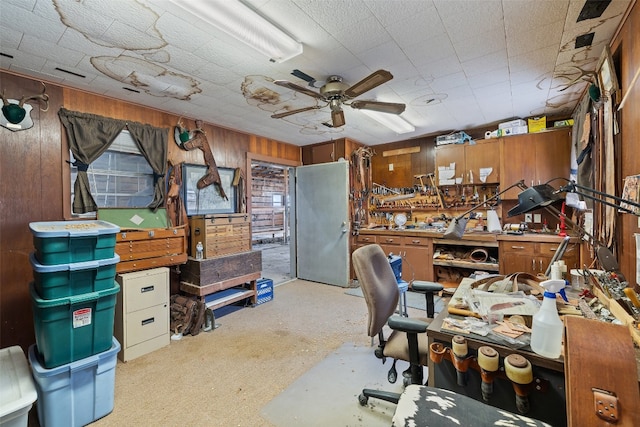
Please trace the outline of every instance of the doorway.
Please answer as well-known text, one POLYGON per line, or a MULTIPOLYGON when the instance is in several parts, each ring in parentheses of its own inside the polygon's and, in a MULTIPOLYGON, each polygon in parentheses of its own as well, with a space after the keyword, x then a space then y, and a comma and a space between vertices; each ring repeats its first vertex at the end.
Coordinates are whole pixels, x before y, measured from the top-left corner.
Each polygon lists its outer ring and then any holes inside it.
POLYGON ((291 203, 290 176, 292 167, 255 159, 251 163, 251 188, 250 192, 252 249, 262 251, 262 276, 273 280, 274 285, 280 284, 295 278, 295 274, 292 274, 291 259, 290 209, 291 203))

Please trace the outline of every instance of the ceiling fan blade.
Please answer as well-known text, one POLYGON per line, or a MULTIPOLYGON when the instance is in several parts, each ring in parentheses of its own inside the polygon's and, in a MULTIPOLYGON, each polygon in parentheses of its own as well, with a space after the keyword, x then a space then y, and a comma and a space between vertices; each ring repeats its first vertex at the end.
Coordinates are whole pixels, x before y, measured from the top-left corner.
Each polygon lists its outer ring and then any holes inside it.
POLYGON ((389 71, 383 70, 377 70, 357 83, 345 90, 344 95, 350 98, 354 98, 386 82, 392 79, 393 75, 389 71))
POLYGON ((300 108, 302 109, 291 110, 271 115, 271 118, 275 118, 277 119, 289 116, 295 114, 311 110, 323 108, 320 106, 309 106, 311 107, 300 108))
POLYGON ((325 100, 319 93, 285 80, 276 80, 273 82, 277 85, 294 90, 295 91, 302 93, 315 98, 325 100))
POLYGON ((333 127, 335 128, 340 127, 345 125, 345 121, 344 114, 342 110, 331 111, 332 123, 333 127))
POLYGON ((405 111, 406 105, 401 103, 393 103, 373 101, 354 101, 349 105, 353 108, 358 109, 363 109, 375 111, 385 113, 396 114, 400 114, 405 111))
POLYGON ((296 69, 294 69, 291 73, 292 75, 308 82, 310 87, 314 87, 313 86, 316 81, 316 79, 312 77, 300 70, 296 69))

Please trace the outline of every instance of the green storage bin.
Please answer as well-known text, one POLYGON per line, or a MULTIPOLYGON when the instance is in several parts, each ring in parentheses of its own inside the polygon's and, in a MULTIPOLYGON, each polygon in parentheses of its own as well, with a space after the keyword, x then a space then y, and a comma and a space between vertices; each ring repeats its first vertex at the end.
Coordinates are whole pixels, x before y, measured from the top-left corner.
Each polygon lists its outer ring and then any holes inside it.
POLYGON ((63 264, 105 259, 114 257, 116 240, 116 234, 120 231, 120 227, 109 222, 97 220, 88 220, 84 221, 65 221, 33 222, 28 225, 33 235, 33 241, 38 262, 45 265, 63 264))
POLYGON ((30 290, 33 310, 36 344, 45 368, 49 369, 100 353, 110 348, 112 344, 114 325, 116 298, 121 287, 113 280, 114 286, 110 289, 73 296, 47 300, 40 298, 35 289, 35 284, 31 281, 30 290))
POLYGON ((43 299, 53 299, 110 289, 112 288, 116 273, 116 266, 120 259, 117 254, 112 258, 73 263, 50 265, 39 264, 33 252, 29 257, 33 270, 34 281, 37 294, 43 299))

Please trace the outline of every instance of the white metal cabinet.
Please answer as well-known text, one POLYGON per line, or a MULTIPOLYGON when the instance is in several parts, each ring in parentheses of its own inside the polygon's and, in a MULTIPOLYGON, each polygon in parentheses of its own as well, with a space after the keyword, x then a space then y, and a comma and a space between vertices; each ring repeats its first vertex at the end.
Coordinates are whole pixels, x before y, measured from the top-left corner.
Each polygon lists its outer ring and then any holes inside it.
POLYGON ((121 291, 118 295, 116 305, 114 334, 122 346, 118 357, 123 361, 128 361, 158 349, 169 344, 170 340, 169 319, 169 269, 164 267, 116 275, 116 278, 121 287, 121 291))

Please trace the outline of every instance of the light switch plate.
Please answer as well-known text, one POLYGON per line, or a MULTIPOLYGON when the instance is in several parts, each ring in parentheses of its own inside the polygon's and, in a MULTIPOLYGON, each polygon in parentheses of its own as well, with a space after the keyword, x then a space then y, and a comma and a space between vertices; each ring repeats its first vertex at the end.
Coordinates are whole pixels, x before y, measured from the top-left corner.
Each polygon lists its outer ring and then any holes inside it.
POLYGON ((394 170, 394 166, 393 163, 390 163, 388 166, 389 171, 393 171, 394 170))
POLYGON ((542 222, 541 218, 541 214, 534 214, 533 217, 534 219, 534 223, 540 223, 542 222))
POLYGON ((525 216, 525 223, 531 223, 532 221, 532 214, 530 213, 526 213, 525 216))

